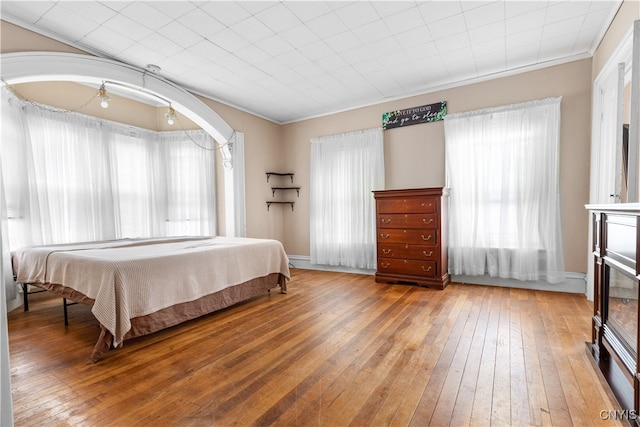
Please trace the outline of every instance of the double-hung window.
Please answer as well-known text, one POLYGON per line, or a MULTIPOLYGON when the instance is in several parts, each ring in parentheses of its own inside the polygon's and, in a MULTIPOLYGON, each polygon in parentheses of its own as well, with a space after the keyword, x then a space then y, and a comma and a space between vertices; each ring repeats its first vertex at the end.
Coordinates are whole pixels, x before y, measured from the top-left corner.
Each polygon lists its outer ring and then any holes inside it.
POLYGON ((560 97, 483 110, 447 115, 445 122, 447 184, 450 188, 449 243, 449 271, 455 275, 485 275, 523 280, 544 280, 554 283, 563 280, 563 260, 559 176, 560 97))

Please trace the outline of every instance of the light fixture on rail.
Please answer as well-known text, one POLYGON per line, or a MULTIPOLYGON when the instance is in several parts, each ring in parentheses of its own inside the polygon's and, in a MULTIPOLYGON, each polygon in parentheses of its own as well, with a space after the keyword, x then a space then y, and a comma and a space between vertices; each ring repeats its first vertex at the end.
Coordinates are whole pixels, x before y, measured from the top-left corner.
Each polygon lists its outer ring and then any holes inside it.
POLYGON ((107 95, 105 87, 105 83, 103 82, 100 87, 99 90, 98 97, 100 101, 100 104, 102 108, 108 108, 109 106, 109 101, 112 99, 107 95))
POLYGON ((171 105, 169 105, 169 109, 165 116, 169 125, 173 125, 174 124, 176 119, 176 115, 175 111, 171 105))

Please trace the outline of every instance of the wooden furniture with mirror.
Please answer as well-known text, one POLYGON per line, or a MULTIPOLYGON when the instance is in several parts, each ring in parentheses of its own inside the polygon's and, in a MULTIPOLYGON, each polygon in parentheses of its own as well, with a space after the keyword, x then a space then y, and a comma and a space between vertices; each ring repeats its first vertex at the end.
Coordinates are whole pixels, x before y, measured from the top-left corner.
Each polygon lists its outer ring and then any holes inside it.
POLYGON ((446 214, 448 199, 448 190, 441 187, 433 188, 373 191, 376 200, 377 232, 377 270, 375 276, 376 282, 400 283, 405 282, 443 290, 451 280, 448 271, 448 263, 446 239, 446 214))

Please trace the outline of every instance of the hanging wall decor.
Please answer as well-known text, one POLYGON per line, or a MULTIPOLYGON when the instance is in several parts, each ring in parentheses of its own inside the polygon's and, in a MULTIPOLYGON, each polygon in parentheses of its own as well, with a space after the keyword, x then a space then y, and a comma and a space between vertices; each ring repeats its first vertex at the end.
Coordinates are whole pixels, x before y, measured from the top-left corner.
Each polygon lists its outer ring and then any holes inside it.
POLYGON ((443 101, 437 103, 384 113, 382 115, 382 126, 384 130, 423 123, 438 121, 443 120, 443 119, 447 112, 447 101, 443 101))

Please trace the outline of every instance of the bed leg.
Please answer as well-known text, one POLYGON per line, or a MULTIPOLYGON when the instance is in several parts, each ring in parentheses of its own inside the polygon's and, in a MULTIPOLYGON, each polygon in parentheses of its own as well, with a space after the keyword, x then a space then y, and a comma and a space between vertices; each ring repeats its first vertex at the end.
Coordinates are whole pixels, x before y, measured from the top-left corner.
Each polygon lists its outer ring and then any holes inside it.
POLYGON ((23 293, 23 298, 24 310, 26 313, 29 309, 28 304, 28 284, 24 283, 22 283, 23 293))
POLYGON ((63 302, 64 318, 64 323, 65 327, 68 327, 68 317, 67 306, 67 302, 66 298, 63 298, 63 302))

